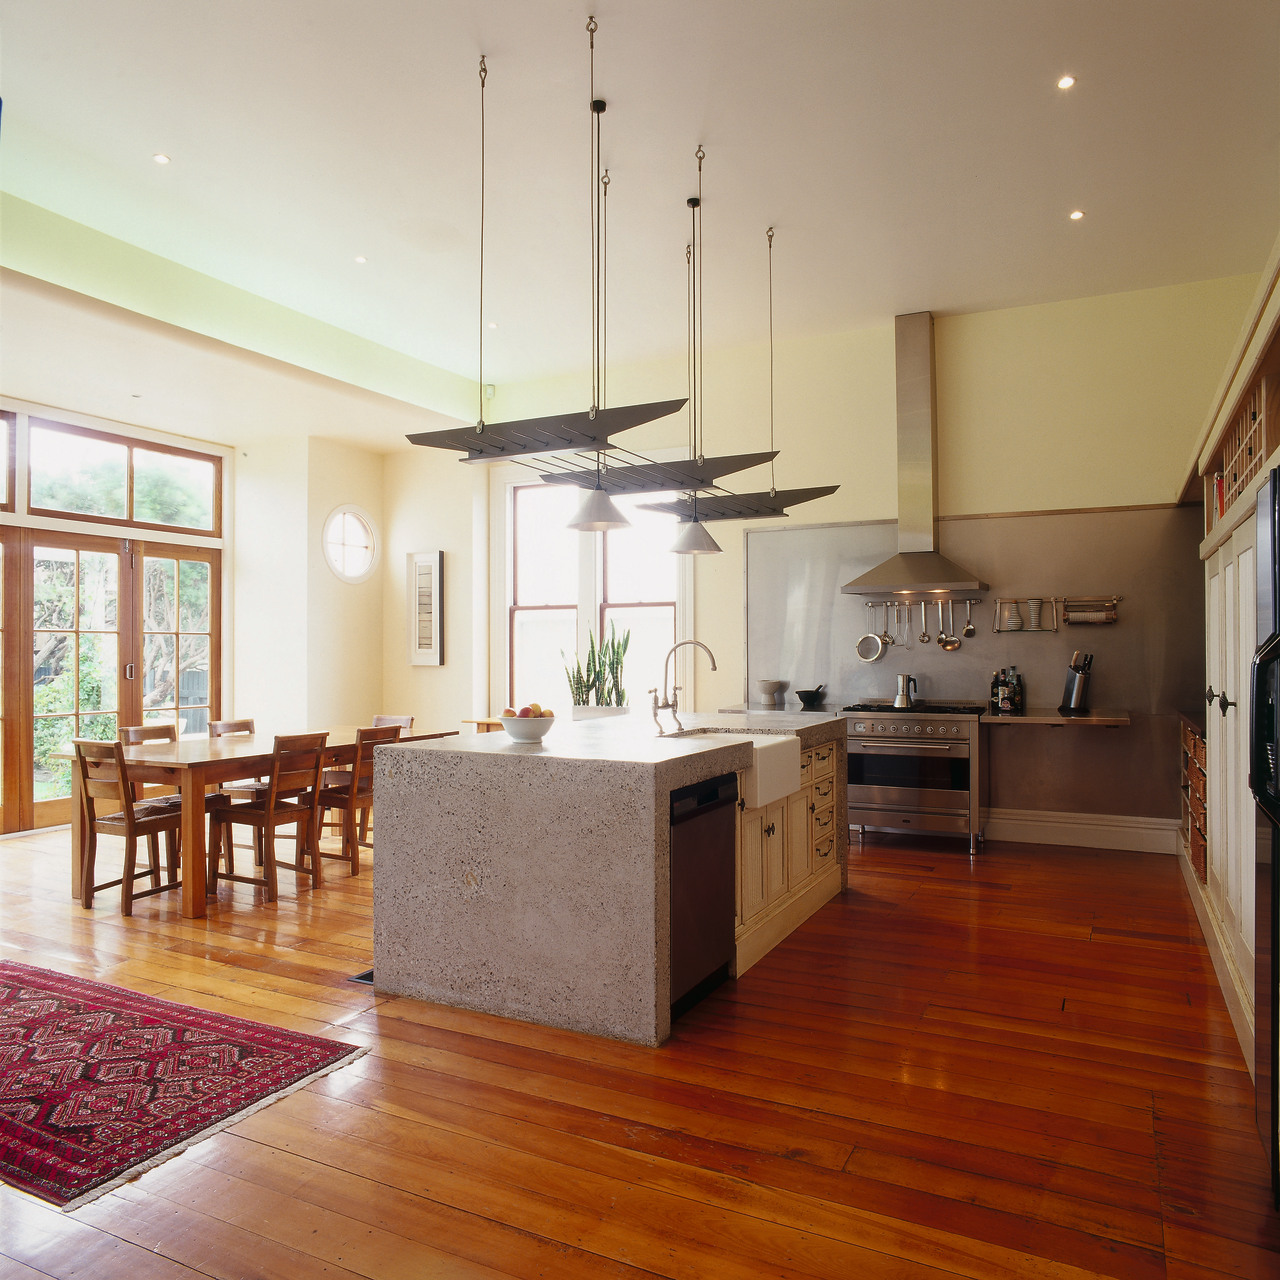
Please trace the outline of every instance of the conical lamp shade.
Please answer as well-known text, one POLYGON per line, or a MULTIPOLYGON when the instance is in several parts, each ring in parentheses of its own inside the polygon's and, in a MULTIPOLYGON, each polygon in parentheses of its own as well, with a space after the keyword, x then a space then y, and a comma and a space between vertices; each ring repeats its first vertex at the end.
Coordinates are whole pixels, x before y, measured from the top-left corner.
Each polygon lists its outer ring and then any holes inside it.
POLYGON ((721 548, 707 530, 704 524, 695 519, 682 524, 676 540, 671 549, 675 553, 692 555, 721 553, 721 548))
POLYGON ((573 520, 568 524, 568 528, 583 531, 601 531, 629 527, 631 522, 617 507, 609 495, 601 488, 597 487, 586 494, 573 520))

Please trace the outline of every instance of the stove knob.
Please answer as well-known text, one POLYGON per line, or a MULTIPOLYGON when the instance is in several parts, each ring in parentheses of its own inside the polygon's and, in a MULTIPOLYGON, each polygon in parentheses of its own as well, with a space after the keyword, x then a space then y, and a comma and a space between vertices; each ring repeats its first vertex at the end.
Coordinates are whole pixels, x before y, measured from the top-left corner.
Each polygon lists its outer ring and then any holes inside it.
POLYGON ((913 732, 918 735, 922 733, 922 726, 918 723, 914 725, 913 732))
POLYGON ((882 723, 876 726, 876 730, 880 733, 884 733, 887 727, 882 723))
POLYGON ((930 735, 934 733, 934 726, 929 724, 926 728, 926 733, 930 735))
POLYGON ((866 726, 864 722, 855 722, 853 728, 856 733, 866 733, 866 726))
POLYGON ((895 734, 897 731, 897 725, 891 722, 889 726, 889 730, 890 734, 895 734))

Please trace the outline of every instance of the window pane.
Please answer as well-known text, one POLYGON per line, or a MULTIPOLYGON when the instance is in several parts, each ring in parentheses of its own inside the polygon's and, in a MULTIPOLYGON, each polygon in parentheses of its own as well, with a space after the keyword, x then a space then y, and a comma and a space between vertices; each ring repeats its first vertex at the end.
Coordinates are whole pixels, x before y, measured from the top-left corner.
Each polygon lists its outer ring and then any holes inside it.
POLYGON ((37 715, 58 712, 74 711, 74 670, 75 638, 73 633, 35 632, 34 640, 34 711, 37 715))
POLYGON ((126 502, 127 450, 125 446, 87 436, 31 425, 29 437, 31 481, 31 502, 33 507, 82 514, 122 518, 127 515, 126 502))
POLYGON ((675 605, 656 605, 648 607, 617 608, 607 607, 604 612, 604 633, 607 638, 611 622, 619 637, 629 630, 630 639, 622 670, 621 684, 626 692, 625 702, 636 705, 643 703, 645 690, 656 687, 661 688, 664 661, 675 640, 675 605))
POLYGON ((147 558, 144 562, 143 585, 143 627, 145 632, 176 631, 176 589, 175 584, 176 562, 172 560, 147 558))
POLYGON ((184 560, 179 563, 179 625, 182 632, 208 632, 210 624, 209 595, 210 566, 206 562, 184 560))
POLYGON ((52 759, 53 753, 67 751, 76 733, 75 717, 37 717, 34 721, 34 749, 33 753, 34 799, 38 801, 67 797, 71 794, 71 761, 52 759))
POLYGON ((33 624, 36 629, 69 629, 75 625, 76 553, 72 550, 36 547, 34 551, 34 597, 33 624))
POLYGON ((618 504, 632 522, 632 527, 608 531, 605 535, 605 600, 619 602, 675 601, 677 592, 678 557, 669 550, 677 535, 678 520, 668 514, 642 510, 639 504, 661 499, 650 494, 619 499, 618 504))
POLYGON ((514 602, 519 605, 570 604, 576 602, 578 591, 578 562, 581 533, 566 527, 576 511, 584 492, 575 486, 563 485, 521 486, 514 491, 514 602))
POLYGON ((175 641, 173 635, 147 635, 144 640, 143 701, 144 708, 175 707, 176 703, 175 641))
POLYGON ((515 610, 512 618, 514 666, 511 704, 515 709, 534 701, 561 712, 572 703, 564 668, 574 662, 576 643, 576 608, 548 610, 515 610))
POLYGON ((209 704, 209 639, 205 637, 183 637, 180 642, 180 672, 178 705, 182 707, 209 704))
POLYGON ((102 741, 111 741, 117 736, 116 721, 116 716, 112 714, 97 714, 79 717, 79 728, 77 734, 78 738, 102 741))
POLYGON ((0 413, 0 503, 9 504, 12 497, 9 486, 9 466, 11 433, 14 431, 15 415, 8 413, 0 413))
POLYGON ((118 575, 119 557, 113 553, 81 552, 79 556, 79 627, 84 630, 116 630, 118 616, 118 575))
POLYGON ((144 522, 207 530, 213 529, 215 469, 214 463, 172 454, 134 448, 134 519, 144 522))
POLYGON ((79 678, 78 711, 113 711, 117 709, 117 636, 113 634, 82 633, 79 638, 79 678))

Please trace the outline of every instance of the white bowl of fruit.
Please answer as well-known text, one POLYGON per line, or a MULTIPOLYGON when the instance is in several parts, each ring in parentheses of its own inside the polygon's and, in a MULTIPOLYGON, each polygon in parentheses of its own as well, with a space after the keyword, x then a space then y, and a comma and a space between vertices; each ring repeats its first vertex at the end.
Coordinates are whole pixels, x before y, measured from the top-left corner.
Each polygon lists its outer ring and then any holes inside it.
POLYGON ((532 703, 517 710, 509 707, 504 709, 500 716, 504 728, 512 739, 522 742, 533 742, 540 741, 554 724, 554 714, 552 710, 543 708, 537 703, 532 703))

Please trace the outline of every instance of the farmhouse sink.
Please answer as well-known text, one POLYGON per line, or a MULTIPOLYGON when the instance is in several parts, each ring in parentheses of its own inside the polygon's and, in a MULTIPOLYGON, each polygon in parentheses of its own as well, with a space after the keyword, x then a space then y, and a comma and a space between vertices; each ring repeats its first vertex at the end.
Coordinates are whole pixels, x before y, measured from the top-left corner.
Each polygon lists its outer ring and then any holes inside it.
POLYGON ((758 808, 782 799, 799 790, 802 784, 800 764, 801 756, 799 738, 793 735, 771 733, 767 734, 744 734, 734 729, 700 728, 679 731, 675 736, 680 738, 701 737, 731 738, 735 741, 750 743, 753 748, 753 763, 743 774, 741 794, 747 808, 758 808))

